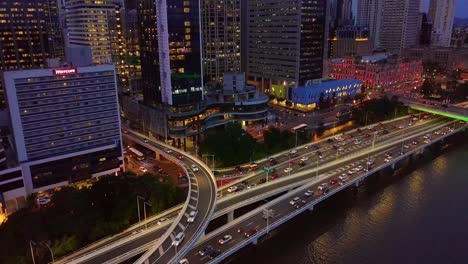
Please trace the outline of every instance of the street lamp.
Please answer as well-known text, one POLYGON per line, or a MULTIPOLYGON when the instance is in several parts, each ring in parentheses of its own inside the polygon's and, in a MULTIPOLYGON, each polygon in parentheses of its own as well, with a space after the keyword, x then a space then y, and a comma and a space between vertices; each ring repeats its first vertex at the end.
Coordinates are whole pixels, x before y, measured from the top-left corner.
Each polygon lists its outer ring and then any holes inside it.
POLYGON ((201 156, 205 157, 206 163, 207 165, 208 163, 208 157, 211 157, 212 159, 212 171, 214 176, 215 170, 215 155, 213 154, 204 154, 201 156))
POLYGON ((35 259, 33 248, 33 244, 36 245, 36 243, 32 240, 29 241, 30 248, 32 259, 33 264, 36 264, 35 259))
POLYGON ((316 167, 316 178, 318 175, 318 169, 319 159, 317 156, 316 167))
POLYGON ((45 245, 48 249, 51 254, 52 262, 53 264, 55 260, 54 259, 54 255, 52 250, 48 244, 44 242, 45 245))
POLYGON ((138 218, 139 222, 141 221, 141 217, 140 214, 141 216, 140 210, 139 201, 141 198, 144 202, 145 200, 146 199, 142 197, 138 195, 137 195, 137 202, 138 218))
POLYGON ((144 219, 145 223, 145 229, 147 229, 147 223, 146 219, 147 221, 146 209, 146 205, 152 206, 153 205, 145 201, 144 202, 144 215, 145 221, 144 219))
POLYGON ((301 132, 306 132, 302 130, 296 130, 295 145, 296 149, 297 148, 298 142, 298 133, 301 132))

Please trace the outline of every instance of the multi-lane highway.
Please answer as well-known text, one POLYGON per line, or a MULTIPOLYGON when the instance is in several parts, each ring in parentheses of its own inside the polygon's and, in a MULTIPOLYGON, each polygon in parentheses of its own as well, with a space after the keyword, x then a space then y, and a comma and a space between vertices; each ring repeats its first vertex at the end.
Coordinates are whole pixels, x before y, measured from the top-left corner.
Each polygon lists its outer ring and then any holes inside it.
POLYGON ((337 192, 349 186, 358 182, 368 175, 386 166, 390 166, 400 159, 419 150, 437 140, 453 132, 464 125, 454 121, 446 121, 418 133, 412 133, 393 142, 387 142, 366 150, 358 157, 347 165, 312 178, 310 182, 244 215, 209 234, 200 241, 186 257, 190 263, 216 263, 255 240, 260 236, 298 214, 308 209, 313 209, 313 205, 323 200, 337 192))
POLYGON ((146 140, 140 135, 128 133, 123 136, 151 150, 161 153, 167 158, 179 164, 189 176, 190 185, 186 203, 178 210, 173 210, 163 217, 173 221, 161 221, 161 218, 149 223, 150 227, 143 225, 138 229, 131 230, 107 240, 99 246, 94 245, 88 250, 82 250, 81 254, 71 256, 58 261, 58 263, 118 263, 128 258, 143 253, 146 249, 148 255, 143 255, 153 263, 169 263, 174 262, 197 241, 211 218, 216 200, 216 186, 214 178, 210 170, 205 164, 194 157, 184 153, 182 161, 178 158, 182 153, 177 149, 152 141, 146 140), (174 243, 178 234, 184 234, 178 243, 174 243))
MULTIPOLYGON (((258 169, 250 173, 236 184, 226 187, 217 194, 222 196, 217 203, 215 217, 262 199, 269 193, 291 189, 308 181, 313 177, 317 178, 326 173, 339 173, 346 168, 357 162, 363 162, 362 152, 374 144, 376 150, 383 145, 402 140, 401 144, 402 148, 405 143, 404 139, 416 134, 442 125, 447 121, 439 118, 422 120, 411 120, 411 118, 403 118, 398 120, 357 130, 348 133, 330 141, 324 140, 317 143, 305 145, 296 149, 294 154, 290 155, 289 151, 275 156, 273 162, 267 159, 258 163, 258 169), (265 166, 273 168, 277 171, 270 174, 266 183, 266 174, 260 170, 265 166), (303 167, 297 164, 303 159, 303 167), (293 171, 283 172, 291 167, 293 171), (227 189, 235 185, 236 188, 227 189)), ((171 244, 163 242, 163 253, 173 252, 172 257, 176 254, 176 248, 171 245, 178 231, 184 227, 184 219, 178 219, 178 208, 163 217, 168 219, 158 225, 160 218, 156 218, 148 224, 156 226, 137 232, 130 230, 125 234, 118 235, 113 243, 107 243, 107 251, 103 250, 97 254, 94 253, 102 249, 98 247, 87 252, 83 251, 85 255, 96 254, 88 263, 116 263, 124 256, 128 256, 128 252, 136 252, 136 248, 142 252, 153 244, 155 240, 162 236, 167 228, 174 219, 181 223, 182 227, 177 224, 174 230, 164 241, 170 241, 171 244), (112 259, 116 262, 107 262, 112 259)), ((193 227, 193 231, 186 231, 192 238, 196 237, 194 233, 202 231, 211 218, 201 217, 199 212, 193 227)), ((168 260, 161 256, 159 248, 141 258, 140 263, 149 257, 152 263, 170 263, 174 258, 168 260)), ((130 133, 125 137, 131 137, 147 148, 156 145, 159 151, 164 151, 165 146, 150 142, 151 146, 145 146, 141 136, 130 133)), ((186 251, 195 240, 191 242, 185 237, 181 245, 186 251)), ((185 157, 184 167, 191 167, 192 158, 185 157)), ((176 156, 180 155, 175 150, 168 154, 176 156)), ((194 176, 190 172, 191 180, 194 176)), ((198 205, 202 204, 198 198, 198 205)))

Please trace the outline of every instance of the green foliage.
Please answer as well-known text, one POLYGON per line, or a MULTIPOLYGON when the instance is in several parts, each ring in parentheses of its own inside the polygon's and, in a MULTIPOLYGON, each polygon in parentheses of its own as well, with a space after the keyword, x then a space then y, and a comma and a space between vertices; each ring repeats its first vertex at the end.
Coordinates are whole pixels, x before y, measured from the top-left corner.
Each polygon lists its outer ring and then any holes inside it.
POLYGON ((248 162, 255 150, 259 148, 258 144, 254 138, 244 131, 239 123, 232 122, 226 125, 224 131, 216 131, 208 135, 201 145, 199 150, 203 153, 207 153, 215 155, 217 162, 224 166, 230 166, 248 162))
POLYGON ((398 97, 394 96, 390 99, 386 96, 382 98, 369 100, 364 102, 359 108, 353 109, 352 113, 353 119, 361 125, 369 124, 401 116, 407 114, 408 108, 398 101, 398 97))
POLYGON ((71 235, 69 236, 64 236, 63 238, 55 240, 53 244, 51 246, 52 252, 53 252, 55 256, 65 255, 71 252, 77 248, 79 247, 79 240, 77 236, 71 235))
MULTIPOLYGON (((278 152, 294 147, 296 135, 287 130, 281 131, 277 128, 271 127, 264 131, 264 140, 263 144, 259 143, 242 129, 239 123, 231 123, 222 131, 215 132, 207 136, 205 140, 201 144, 200 149, 202 153, 215 154, 218 166, 233 166, 249 162, 253 160, 257 160, 278 152)), ((298 145, 311 140, 311 135, 307 133, 303 132, 298 134, 298 145)))
POLYGON ((137 212, 136 196, 139 195, 146 198, 153 205, 148 209, 150 213, 156 213, 175 205, 176 201, 176 187, 171 183, 161 183, 157 177, 149 174, 137 177, 131 174, 126 174, 121 176, 112 176, 104 177, 89 188, 78 189, 71 187, 66 187, 55 193, 50 207, 39 210, 32 207, 23 209, 10 216, 8 221, 0 227, 0 263, 19 263, 25 259, 29 260, 29 240, 33 240, 38 243, 35 247, 35 254, 41 263, 49 262, 50 255, 42 242, 51 241, 51 247, 56 257, 62 256, 98 239, 117 233, 128 227, 138 219, 137 212))

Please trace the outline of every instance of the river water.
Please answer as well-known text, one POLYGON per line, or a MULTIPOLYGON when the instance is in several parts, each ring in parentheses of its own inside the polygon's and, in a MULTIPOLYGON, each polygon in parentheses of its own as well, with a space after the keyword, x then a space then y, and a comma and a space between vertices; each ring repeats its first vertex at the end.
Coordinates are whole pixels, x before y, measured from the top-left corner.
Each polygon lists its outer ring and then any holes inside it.
POLYGON ((281 264, 327 264, 331 263, 372 264, 418 263, 468 264, 468 141, 464 139, 458 146, 426 154, 421 158, 414 161, 395 174, 389 173, 372 178, 359 188, 357 193, 350 190, 346 190, 317 206, 313 212, 305 212, 274 232, 270 238, 256 246, 251 245, 230 258, 226 263, 239 264, 258 263, 281 264))

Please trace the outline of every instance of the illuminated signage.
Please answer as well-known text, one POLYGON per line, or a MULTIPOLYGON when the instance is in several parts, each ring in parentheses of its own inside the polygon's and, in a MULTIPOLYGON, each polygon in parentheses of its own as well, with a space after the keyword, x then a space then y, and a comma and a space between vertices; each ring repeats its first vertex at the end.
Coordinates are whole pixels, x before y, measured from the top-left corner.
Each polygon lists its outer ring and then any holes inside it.
POLYGON ((68 75, 75 74, 77 73, 77 69, 75 68, 60 68, 58 69, 54 69, 53 72, 54 75, 68 75))

